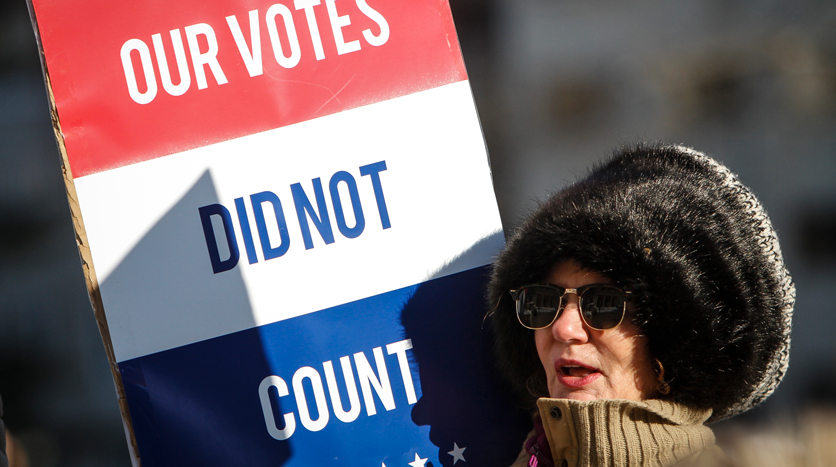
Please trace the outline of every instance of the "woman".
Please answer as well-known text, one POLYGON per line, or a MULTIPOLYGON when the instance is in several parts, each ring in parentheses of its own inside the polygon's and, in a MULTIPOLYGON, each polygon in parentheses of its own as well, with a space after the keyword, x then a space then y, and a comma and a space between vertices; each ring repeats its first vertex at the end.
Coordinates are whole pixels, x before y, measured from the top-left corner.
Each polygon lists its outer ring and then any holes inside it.
POLYGON ((692 149, 675 146, 641 146, 622 150, 583 179, 555 194, 524 222, 495 262, 489 293, 500 368, 537 410, 535 425, 515 466, 681 465, 688 463, 719 463, 724 457, 714 445, 714 435, 705 425, 751 409, 772 393, 787 369, 791 316, 796 291, 782 259, 774 229, 759 202, 723 165, 692 149))

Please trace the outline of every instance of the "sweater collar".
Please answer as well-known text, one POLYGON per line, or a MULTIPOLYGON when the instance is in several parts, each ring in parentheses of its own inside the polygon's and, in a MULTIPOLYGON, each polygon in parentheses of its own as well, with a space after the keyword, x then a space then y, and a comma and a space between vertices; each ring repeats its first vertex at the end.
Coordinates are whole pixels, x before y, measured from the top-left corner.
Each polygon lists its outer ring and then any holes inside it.
POLYGON ((555 465, 570 467, 647 466, 671 465, 715 443, 712 430, 702 424, 711 416, 711 410, 697 410, 675 403, 659 400, 635 401, 605 399, 590 401, 542 398, 537 404, 555 465))

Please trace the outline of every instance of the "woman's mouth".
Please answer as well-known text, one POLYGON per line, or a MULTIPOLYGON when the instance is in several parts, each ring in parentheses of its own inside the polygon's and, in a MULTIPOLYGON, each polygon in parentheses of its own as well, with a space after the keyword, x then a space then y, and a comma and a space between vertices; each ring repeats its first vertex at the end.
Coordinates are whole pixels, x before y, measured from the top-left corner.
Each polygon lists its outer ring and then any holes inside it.
POLYGON ((563 385, 568 387, 575 388, 584 386, 596 380, 601 374, 599 370, 595 368, 576 361, 561 359, 555 362, 555 368, 558 381, 563 385))

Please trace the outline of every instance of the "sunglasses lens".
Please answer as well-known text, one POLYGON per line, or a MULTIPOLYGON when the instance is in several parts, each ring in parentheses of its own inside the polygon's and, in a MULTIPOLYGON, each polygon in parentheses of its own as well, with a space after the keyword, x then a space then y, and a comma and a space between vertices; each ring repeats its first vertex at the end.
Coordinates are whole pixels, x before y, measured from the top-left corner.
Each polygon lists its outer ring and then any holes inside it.
POLYGON ((620 290, 609 287, 594 287, 585 291, 580 301, 580 306, 583 312, 585 321, 592 327, 601 330, 615 328, 622 320, 625 308, 625 294, 620 290))
POLYGON ((517 312, 520 322, 526 327, 536 329, 547 327, 553 322, 560 308, 561 295, 560 291, 548 287, 532 286, 519 290, 517 298, 517 312))

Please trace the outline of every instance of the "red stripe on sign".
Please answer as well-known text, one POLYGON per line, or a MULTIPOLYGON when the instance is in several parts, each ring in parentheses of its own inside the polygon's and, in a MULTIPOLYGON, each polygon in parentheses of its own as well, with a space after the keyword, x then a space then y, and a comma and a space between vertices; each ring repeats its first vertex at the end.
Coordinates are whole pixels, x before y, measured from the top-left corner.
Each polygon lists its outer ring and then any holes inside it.
POLYGON ((176 1, 33 0, 34 7, 73 175, 78 177, 347 110, 467 79, 447 0, 187 0, 176 1))

